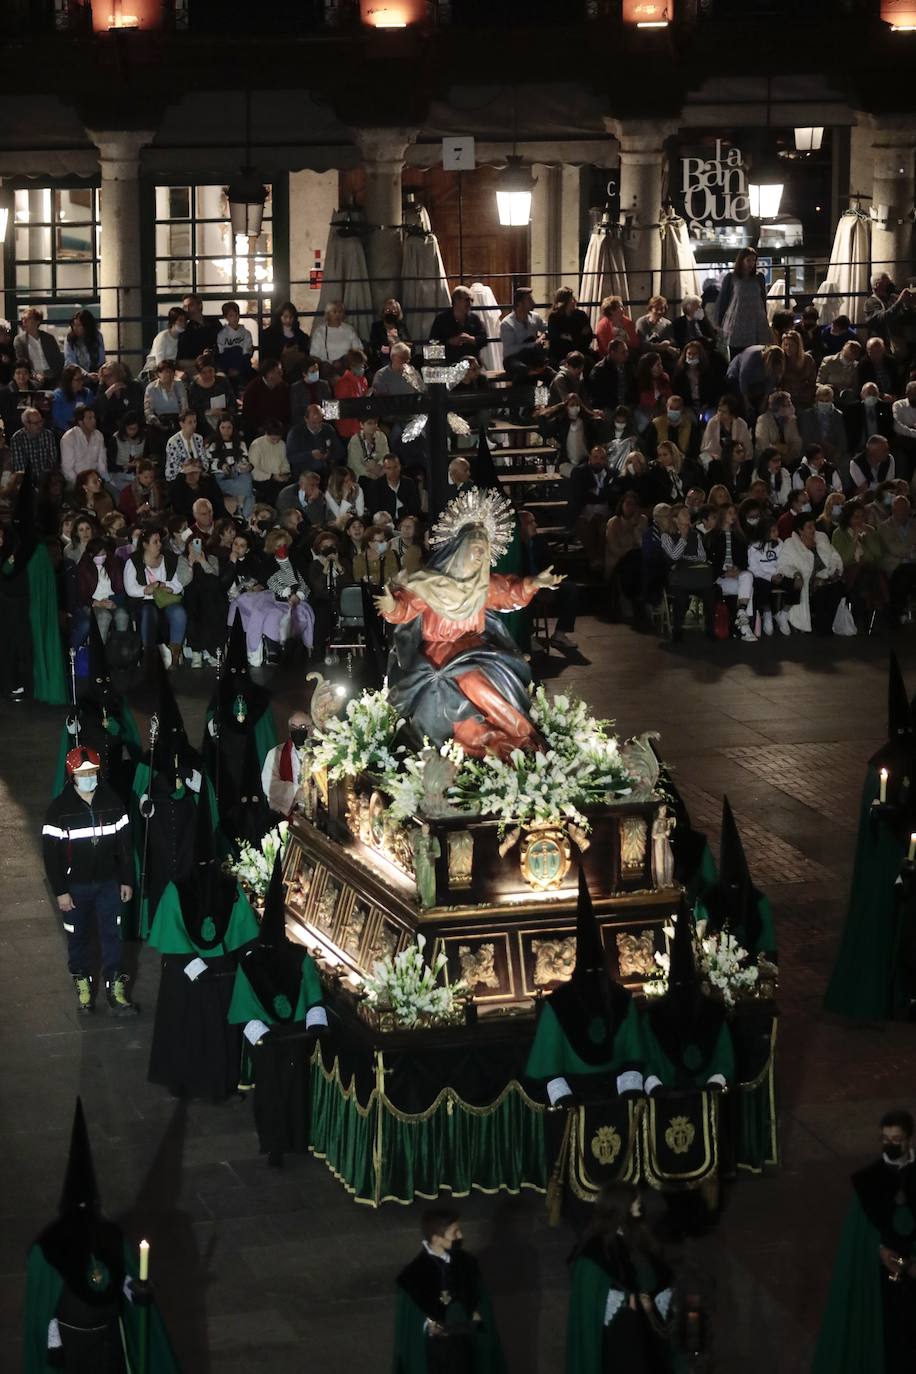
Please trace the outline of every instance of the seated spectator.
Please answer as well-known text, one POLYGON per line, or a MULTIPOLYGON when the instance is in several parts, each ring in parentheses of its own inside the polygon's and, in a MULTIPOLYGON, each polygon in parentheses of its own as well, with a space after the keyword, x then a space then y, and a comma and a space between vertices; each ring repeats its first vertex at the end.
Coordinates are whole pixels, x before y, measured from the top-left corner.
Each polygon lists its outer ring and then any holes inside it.
POLYGON ((297 310, 291 302, 285 302, 275 313, 269 327, 261 332, 259 343, 259 364, 263 375, 266 360, 274 360, 280 364, 283 377, 290 383, 302 375, 304 365, 311 355, 309 335, 301 328, 297 310))
POLYGON ((712 564, 714 577, 724 599, 736 598, 735 635, 745 642, 757 642, 750 622, 749 609, 753 594, 754 578, 748 567, 748 546, 737 520, 737 510, 733 503, 721 508, 717 528, 704 535, 704 542, 712 564))
POLYGON ((83 371, 78 367, 66 366, 62 371, 59 384, 53 393, 51 400, 51 418, 54 426, 60 435, 67 431, 74 422, 74 413, 77 406, 92 408, 95 395, 86 387, 83 371))
POLYGON ((329 521, 340 528, 344 526, 349 518, 355 514, 363 517, 365 510, 365 501, 364 494, 354 474, 345 466, 339 465, 332 468, 327 484, 325 499, 329 521))
POLYGON ((344 463, 344 449, 339 435, 335 427, 325 420, 320 405, 314 404, 308 407, 305 420, 291 428, 287 436, 286 451, 292 473, 296 477, 302 470, 312 470, 326 480, 333 466, 344 463))
POLYGON ((63 550, 63 555, 65 560, 78 564, 82 558, 90 542, 100 536, 100 527, 94 518, 85 514, 77 514, 70 524, 68 541, 63 550))
POLYGON ((75 481, 73 499, 78 509, 90 515, 98 522, 114 510, 114 503, 110 494, 103 488, 101 476, 95 469, 89 468, 80 472, 75 481))
POLYGON ((632 413, 627 406, 618 406, 614 411, 610 428, 609 438, 606 442, 609 464, 612 470, 619 470, 631 452, 638 447, 638 438, 632 413))
POLYGON ((846 500, 845 494, 840 492, 830 492, 825 501, 823 510, 816 521, 816 527, 819 532, 825 533, 831 541, 835 530, 839 523, 846 500))
POLYGON ((652 351, 644 354, 638 361, 635 382, 637 413, 637 428, 641 430, 656 416, 662 414, 672 391, 671 382, 658 352, 652 351))
POLYGON ((615 579, 623 597, 634 606, 639 601, 642 577, 642 542, 648 526, 648 518, 642 513, 636 493, 629 491, 621 495, 614 513, 607 522, 605 533, 604 579, 608 583, 615 579))
POLYGON ((205 472, 197 458, 191 457, 185 461, 179 473, 169 485, 169 500, 172 510, 175 514, 184 516, 190 522, 193 518, 193 509, 196 501, 203 499, 208 501, 220 517, 224 514, 224 508, 218 486, 212 476, 205 472))
POLYGON ((852 327, 848 316, 844 314, 838 314, 831 324, 820 329, 822 358, 838 354, 849 341, 857 341, 856 334, 852 327))
MULTIPOLYGON (((724 484, 715 484, 709 488, 708 494, 703 494, 703 501, 713 507, 719 509, 723 509, 734 504, 730 489, 724 484)), ((689 505, 689 501, 684 502, 689 505)))
POLYGON ((683 627, 687 609, 692 596, 702 600, 707 638, 714 637, 713 620, 716 592, 712 566, 709 560, 702 536, 696 527, 691 525, 689 512, 683 504, 672 507, 672 532, 662 534, 661 545, 669 564, 667 586, 672 605, 672 642, 679 642, 683 636, 683 627))
POLYGON ((616 408, 630 407, 636 402, 636 371, 627 346, 623 340, 611 340, 607 353, 590 371, 586 390, 590 405, 608 412, 616 408))
MULTIPOLYGON (((530 626, 531 614, 536 607, 546 614, 555 614, 556 622, 548 644, 540 640, 535 642, 547 651, 550 645, 563 651, 574 651, 577 647, 573 635, 575 631, 579 592, 573 579, 565 579, 558 587, 539 591, 533 601, 529 603, 527 620, 530 626)), ((536 518, 532 512, 524 510, 519 513, 519 546, 521 557, 521 573, 526 576, 535 577, 552 566, 550 548, 538 530, 536 518)))
POLYGON ((187 392, 183 382, 176 378, 174 363, 166 358, 156 368, 156 379, 147 385, 144 395, 144 414, 148 430, 148 444, 156 456, 164 455, 167 439, 177 431, 181 414, 188 410, 187 392))
POLYGON ((57 386, 64 368, 63 354, 53 334, 41 328, 44 319, 43 312, 33 307, 26 310, 20 320, 20 331, 14 339, 14 350, 16 359, 29 365, 31 374, 42 389, 51 389, 57 386))
POLYGON ((648 490, 650 502, 653 506, 667 502, 673 505, 683 502, 686 486, 681 475, 683 456, 677 446, 669 441, 663 441, 657 445, 655 460, 650 464, 648 471, 648 490))
POLYGON ((166 328, 162 330, 155 336, 141 374, 151 379, 156 376, 160 376, 160 364, 165 361, 172 362, 173 370, 177 370, 177 361, 182 338, 188 323, 186 311, 179 307, 173 307, 168 311, 166 328))
POLYGON ((612 344, 620 341, 626 346, 628 353, 637 354, 640 350, 641 342, 632 319, 625 311, 621 297, 614 295, 609 295, 602 300, 600 308, 601 314, 595 333, 595 347, 600 359, 606 357, 612 344))
POLYGON ((119 509, 128 522, 144 521, 154 517, 161 517, 166 507, 165 494, 157 478, 156 464, 147 459, 142 459, 137 462, 135 472, 129 484, 122 489, 119 499, 119 509))
POLYGON ((792 474, 793 488, 802 489, 811 476, 820 476, 828 489, 837 492, 842 492, 843 488, 841 479, 836 466, 828 461, 823 446, 817 442, 806 447, 802 461, 792 474))
POLYGON ((555 375, 548 390, 548 407, 565 404, 573 394, 579 398, 581 403, 586 404, 586 409, 590 409, 584 401, 585 391, 585 356, 577 352, 571 352, 563 361, 555 375))
POLYGON ((108 477, 107 459, 103 437, 97 428, 96 416, 91 408, 81 404, 75 408, 72 427, 62 436, 60 443, 61 468, 65 481, 70 485, 74 484, 79 474, 88 471, 93 471, 106 481, 108 477))
POLYGON ((248 459, 247 447, 241 437, 238 423, 233 415, 225 415, 218 422, 215 436, 208 448, 209 468, 230 513, 240 512, 245 519, 250 519, 254 508, 254 493, 251 464, 248 459))
POLYGON ((370 365, 373 372, 389 363, 391 347, 399 341, 410 346, 411 339, 400 302, 394 298, 388 298, 382 303, 381 316, 371 324, 369 335, 368 348, 370 365))
POLYGON ((539 419, 542 433, 557 440, 564 461, 570 470, 583 461, 596 441, 598 429, 595 416, 579 394, 571 393, 567 400, 534 412, 539 419))
POLYGON ((607 459, 607 452, 603 445, 593 445, 586 461, 575 466, 570 474, 568 516, 569 527, 584 547, 590 569, 603 575, 605 560, 605 534, 609 516, 610 476, 607 459))
POLYGON ((259 581, 261 562, 259 553, 255 550, 250 532, 239 528, 233 537, 228 556, 220 565, 220 584, 229 602, 234 601, 242 592, 263 590, 263 586, 259 581))
POLYGON ((96 413, 100 428, 108 440, 115 434, 127 414, 143 414, 145 386, 133 381, 126 366, 118 360, 108 360, 100 367, 98 387, 95 395, 93 407, 96 413))
POLYGON ((198 415, 193 409, 186 409, 179 415, 179 428, 169 439, 166 445, 164 473, 166 482, 172 482, 188 462, 196 462, 204 473, 209 470, 210 461, 205 442, 198 430, 198 415))
MULTIPOLYGON (((794 531, 797 516, 804 513, 814 513, 816 520, 820 512, 813 512, 806 488, 792 489, 786 508, 776 517, 775 532, 780 540, 788 539, 794 531)), ((829 536, 832 538, 832 529, 829 536)))
POLYGON ((252 370, 251 362, 254 348, 253 336, 246 326, 240 323, 240 308, 237 302, 229 301, 222 305, 222 316, 225 322, 218 331, 216 337, 216 346, 220 368, 236 388, 242 383, 247 382, 252 370))
POLYGON ((864 357, 859 365, 859 384, 874 383, 880 400, 891 403, 901 395, 902 385, 898 365, 889 352, 886 343, 879 337, 871 337, 865 344, 864 357))
POLYGON ((347 446, 346 465, 359 479, 366 478, 375 480, 382 475, 382 461, 389 451, 387 436, 379 427, 379 420, 374 417, 367 417, 359 422, 359 430, 351 437, 347 446))
POLYGON ((851 598, 869 612, 886 605, 887 595, 882 567, 883 549, 876 530, 867 523, 865 510, 861 501, 853 500, 846 503, 842 509, 838 524, 832 535, 832 545, 842 561, 844 582, 851 598))
POLYGON ((764 448, 761 452, 756 464, 757 478, 766 485, 768 502, 775 513, 782 510, 788 503, 792 487, 791 475, 783 465, 782 457, 775 448, 764 448))
POLYGON ((248 460, 251 466, 251 475, 258 500, 274 504, 282 488, 291 476, 291 469, 284 439, 285 427, 282 421, 270 418, 266 423, 264 434, 254 438, 249 447, 248 460))
POLYGON ((784 389, 783 382, 786 366, 786 357, 781 347, 776 345, 755 344, 745 348, 732 359, 727 368, 726 377, 731 389, 738 392, 744 405, 748 420, 755 421, 757 416, 764 408, 771 392, 784 389))
POLYGON ((818 308, 812 304, 803 309, 798 329, 805 349, 812 357, 817 366, 824 356, 818 308))
POLYGON ((101 518, 102 535, 116 551, 129 542, 126 530, 126 522, 122 513, 118 510, 114 510, 101 518))
MULTIPOLYGON (((372 484, 366 495, 369 508, 374 512, 387 511, 394 521, 399 520, 403 514, 422 515, 418 488, 411 478, 402 475, 400 459, 390 453, 383 461, 383 476, 372 484)), ((373 522, 377 523, 374 515, 373 522)))
POLYGON ((193 377, 196 371, 196 359, 203 354, 213 354, 216 349, 216 341, 219 328, 219 318, 205 315, 201 296, 193 292, 188 292, 182 299, 181 305, 186 315, 186 326, 180 341, 176 363, 177 367, 185 372, 189 377, 193 377))
POLYGON ((65 340, 63 358, 65 366, 78 366, 91 382, 98 383, 100 370, 105 362, 106 356, 103 338, 96 318, 89 309, 81 309, 72 316, 69 330, 65 340))
POLYGON ((196 374, 189 387, 189 408, 195 411, 198 417, 200 434, 208 439, 214 434, 221 418, 235 412, 235 393, 226 374, 217 372, 214 354, 205 352, 196 358, 196 374))
POLYGON ((513 292, 513 309, 502 318, 499 328, 504 368, 512 380, 522 382, 527 375, 527 361, 533 346, 546 343, 546 322, 534 309, 533 293, 530 286, 519 286, 513 292))
POLYGON ((186 625, 186 615, 182 602, 182 583, 179 573, 180 558, 170 550, 163 548, 163 532, 160 527, 148 526, 141 531, 137 548, 124 564, 124 590, 136 609, 139 631, 144 648, 148 650, 164 636, 164 641, 158 645, 165 667, 170 670, 178 666, 186 625))
POLYGON ((653 295, 648 301, 646 313, 636 320, 635 327, 643 350, 654 349, 672 360, 676 356, 677 348, 673 341, 671 322, 667 314, 667 301, 662 295, 653 295))
POLYGON ((298 508, 290 508, 277 513, 277 528, 286 531, 289 537, 289 556, 298 573, 305 575, 312 557, 311 546, 315 533, 315 528, 304 519, 303 514, 298 508))
POLYGON ((400 570, 399 562, 388 536, 388 531, 384 528, 372 525, 368 528, 363 537, 360 551, 354 559, 352 565, 352 576, 355 581, 368 581, 376 587, 382 586, 395 578, 400 570))
POLYGON ((715 407, 722 392, 722 373, 714 360, 718 355, 710 356, 699 341, 691 341, 684 347, 679 356, 672 377, 672 390, 697 417, 715 407))
POLYGON ((907 384, 904 397, 894 402, 892 406, 892 418, 895 450, 906 457, 911 471, 916 457, 916 381, 912 381, 907 384))
POLYGON ((753 538, 747 546, 748 570, 753 579, 753 603, 755 611, 761 615, 761 629, 764 636, 771 637, 774 632, 774 620, 782 634, 789 635, 791 631, 787 608, 780 605, 774 616, 774 607, 778 603, 773 593, 781 589, 784 579, 783 574, 778 571, 779 539, 774 535, 772 514, 767 512, 757 517, 759 522, 753 532, 753 538))
POLYGON ((25 409, 34 406, 34 399, 37 388, 27 362, 17 361, 13 370, 13 379, 0 389, 0 417, 8 444, 16 432, 22 428, 22 414, 25 409))
POLYGON ((757 537, 757 533, 764 521, 765 516, 773 525, 774 521, 766 498, 765 485, 760 483, 761 490, 759 494, 746 496, 738 505, 738 526, 749 546, 757 537))
POLYGON ((793 600, 787 611, 791 627, 801 632, 830 635, 840 602, 846 597, 841 559, 826 536, 818 531, 812 513, 803 513, 796 518, 795 532, 780 545, 776 570, 783 575, 786 598, 793 600))
POLYGON ((22 427, 12 437, 10 444, 10 467, 13 472, 23 472, 28 466, 34 480, 39 480, 45 474, 58 467, 58 450, 56 437, 50 429, 46 429, 41 413, 33 407, 27 407, 22 413, 22 427))
POLYGON ((309 406, 316 405, 321 407, 323 403, 332 399, 332 388, 330 383, 322 378, 320 372, 321 364, 318 358, 309 357, 304 365, 301 377, 291 384, 289 393, 290 407, 290 426, 294 427, 304 421, 309 406))
POLYGON ((691 294, 683 297, 681 304, 681 314, 671 325, 671 341, 680 350, 684 350, 689 343, 697 342, 704 346, 703 351, 705 355, 716 347, 716 330, 707 317, 700 297, 691 294))
POLYGON ((277 498, 277 512, 284 512, 290 509, 298 509, 311 527, 324 527, 330 523, 330 515, 327 503, 321 491, 320 477, 314 472, 307 469, 300 472, 297 483, 286 486, 281 490, 277 498))
POLYGON ((354 351, 362 352, 362 341, 356 328, 346 320, 346 310, 342 301, 336 301, 328 304, 325 308, 323 321, 315 325, 311 338, 310 352, 312 357, 318 358, 323 376, 330 381, 342 375, 348 364, 348 355, 354 351))
MULTIPOLYGON (((400 569, 408 573, 413 573, 421 567, 424 561, 423 538, 421 524, 418 518, 411 515, 404 515, 398 523, 397 534, 392 542, 392 547, 397 558, 400 569)), ((346 528, 350 529, 349 522, 346 528)))
POLYGON ((685 405, 680 395, 674 393, 668 398, 664 414, 654 417, 642 432, 641 445, 650 459, 654 456, 661 442, 668 442, 676 446, 691 469, 702 470, 699 464, 700 432, 694 412, 685 405))
POLYGON ((313 649, 313 656, 317 659, 324 656, 332 633, 337 612, 340 590, 353 581, 341 556, 337 532, 324 530, 316 535, 313 547, 314 556, 306 572, 311 603, 315 615, 313 649))
POLYGON ((790 328, 782 335, 781 346, 786 359, 783 377, 783 389, 789 393, 796 411, 800 412, 808 408, 814 403, 817 367, 814 357, 805 349, 801 334, 795 328, 790 328))
POLYGON ((207 552, 207 544, 214 534, 213 515, 209 502, 198 500, 194 505, 195 521, 185 546, 184 558, 179 562, 179 575, 183 585, 183 605, 186 616, 185 647, 190 650, 191 668, 200 669, 205 661, 213 667, 218 663, 218 655, 225 642, 228 607, 228 598, 220 578, 220 562, 216 555, 207 552))
POLYGON ((860 494, 858 498, 864 503, 868 523, 877 528, 890 517, 893 501, 897 494, 908 495, 909 491, 907 484, 903 483, 898 493, 896 480, 890 480, 878 484, 874 490, 860 494))
POLYGON ((785 466, 791 469, 801 460, 803 446, 792 398, 786 390, 771 391, 765 410, 758 416, 755 426, 755 449, 758 454, 769 448, 774 449, 780 456, 785 466))
POLYGON ((649 467, 644 454, 634 446, 619 463, 616 470, 612 469, 612 484, 609 496, 609 506, 614 509, 625 492, 633 492, 641 509, 650 504, 649 495, 649 467))
POLYGON ((447 470, 449 499, 465 491, 473 490, 475 486, 471 476, 471 465, 465 457, 456 457, 451 460, 447 470))
POLYGON ((916 522, 913 518, 911 502, 907 496, 897 495, 893 499, 889 518, 880 522, 875 533, 881 550, 881 568, 888 582, 889 602, 889 613, 892 624, 899 625, 908 601, 916 592, 916 522))
POLYGON ((651 520, 643 536, 641 553, 642 561, 640 600, 633 626, 640 629, 648 628, 646 608, 660 603, 666 589, 669 564, 662 545, 663 536, 672 534, 674 528, 671 504, 659 503, 653 508, 651 520))
MULTIPOLYGON (((705 426, 700 445, 700 461, 706 469, 712 460, 725 460, 725 467, 730 470, 735 466, 727 461, 735 444, 741 444, 746 457, 753 452, 753 441, 749 428, 739 413, 738 399, 730 395, 724 395, 719 399, 716 411, 705 426)), ((719 477, 710 480, 724 480, 719 477)))
POLYGON ((352 568, 353 559, 362 551, 362 540, 367 527, 365 520, 361 517, 353 515, 347 521, 344 527, 344 537, 340 545, 340 555, 344 562, 352 568))
POLYGON ((123 586, 123 563, 109 550, 101 537, 94 536, 87 542, 83 553, 76 565, 74 600, 75 604, 70 629, 70 646, 75 649, 84 643, 89 632, 91 616, 96 619, 102 642, 106 642, 112 627, 123 631, 130 627, 131 621, 123 586))
POLYGON ((114 434, 110 437, 107 447, 107 456, 109 480, 119 491, 129 484, 136 469, 138 461, 146 456, 146 435, 145 426, 140 415, 136 412, 127 412, 122 418, 114 434))
POLYGON ((873 434, 882 435, 891 443, 894 435, 894 418, 891 403, 880 398, 877 385, 873 382, 865 382, 860 391, 860 399, 845 406, 842 413, 846 430, 847 452, 855 453, 861 449, 873 434))
POLYGON ((800 416, 799 431, 803 447, 807 449, 813 445, 820 445, 826 457, 840 472, 842 479, 847 469, 846 428, 843 415, 834 404, 834 392, 830 386, 818 384, 815 393, 815 405, 800 416))
POLYGON ((189 528, 191 535, 200 535, 205 546, 216 536, 216 521, 212 504, 206 497, 199 497, 194 502, 192 508, 192 516, 193 522, 189 528))
POLYGON ((830 385, 841 406, 856 398, 859 391, 859 367, 862 356, 862 346, 854 338, 844 343, 839 353, 828 353, 818 369, 817 378, 818 385, 830 385))
POLYGON ((849 479, 855 494, 861 496, 885 482, 894 480, 896 476, 894 456, 890 451, 887 440, 881 436, 875 435, 867 441, 864 451, 859 452, 849 463, 849 479))
POLYGON ((593 339, 593 333, 588 314, 579 308, 573 289, 563 286, 555 292, 553 306, 547 317, 547 338, 549 359, 555 367, 572 352, 588 353, 593 339))
POLYGON ((278 423, 281 427, 281 433, 285 435, 289 422, 289 388, 284 380, 282 365, 277 361, 266 357, 261 363, 258 375, 254 376, 245 388, 242 399, 242 428, 249 447, 257 437, 267 433, 269 423, 278 423))

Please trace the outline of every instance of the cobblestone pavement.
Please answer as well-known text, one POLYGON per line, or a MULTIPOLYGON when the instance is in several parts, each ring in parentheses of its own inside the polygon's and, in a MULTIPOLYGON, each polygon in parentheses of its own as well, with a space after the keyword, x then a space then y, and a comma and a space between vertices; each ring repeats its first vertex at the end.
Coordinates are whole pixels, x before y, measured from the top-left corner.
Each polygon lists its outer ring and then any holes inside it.
MULTIPOLYGON (((124 1218, 135 1238, 148 1229, 163 1240, 152 1253, 160 1300, 185 1371, 216 1374, 377 1372, 388 1368, 393 1309, 391 1277, 416 1246, 417 1208, 389 1207, 378 1213, 352 1204, 319 1161, 298 1159, 276 1175, 257 1157, 248 1102, 177 1106, 145 1079, 156 982, 155 956, 140 951, 136 994, 145 1014, 128 1024, 99 1015, 79 1025, 65 968, 63 937, 45 895, 37 835, 49 792, 62 710, 0 705, 0 1033, 4 1047, 0 1136, 6 1182, 0 1207, 0 1320, 6 1368, 17 1368, 25 1248, 56 1207, 74 1093, 82 1092, 88 1108, 106 1211, 124 1218)), ((585 663, 549 659, 548 676, 615 720, 621 735, 656 728, 698 822, 716 831, 722 791, 732 799, 756 878, 773 899, 781 954, 779 1074, 782 1168, 761 1179, 743 1179, 729 1192, 720 1225, 691 1255, 715 1286, 718 1371, 803 1374, 810 1359, 851 1171, 874 1152, 875 1119, 887 1105, 912 1101, 916 1075, 916 1028, 897 1024, 853 1030, 821 1014, 820 1005, 844 910, 864 763, 884 733, 886 646, 876 641, 786 641, 748 646, 709 644, 691 633, 677 652, 623 629, 583 618, 578 633, 585 663)), ((546 1227, 542 1199, 473 1198, 462 1204, 469 1247, 482 1255, 514 1374, 560 1374, 571 1229, 546 1227)), ((192 736, 201 731, 210 675, 184 670, 174 679, 192 736)), ((274 682, 278 718, 299 701, 303 675, 287 673, 274 682)), ((903 642, 902 663, 916 691, 916 649, 903 642)), ((132 697, 142 729, 152 700, 142 689, 132 697)))

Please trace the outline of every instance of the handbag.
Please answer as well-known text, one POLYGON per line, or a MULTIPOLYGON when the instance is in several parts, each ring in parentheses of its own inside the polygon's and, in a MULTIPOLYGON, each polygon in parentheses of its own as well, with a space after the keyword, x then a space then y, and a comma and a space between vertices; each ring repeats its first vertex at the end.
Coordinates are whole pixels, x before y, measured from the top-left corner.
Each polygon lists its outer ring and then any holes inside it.
POLYGON ((153 601, 157 608, 161 610, 181 603, 182 599, 182 595, 173 591, 165 585, 159 584, 156 588, 153 594, 153 601))

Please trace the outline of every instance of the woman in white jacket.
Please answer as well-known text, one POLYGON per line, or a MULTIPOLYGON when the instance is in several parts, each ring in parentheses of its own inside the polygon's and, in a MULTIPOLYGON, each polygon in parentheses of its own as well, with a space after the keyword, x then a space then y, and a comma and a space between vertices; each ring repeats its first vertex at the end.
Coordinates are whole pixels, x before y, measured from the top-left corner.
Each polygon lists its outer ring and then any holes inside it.
POLYGON ((788 504, 792 489, 791 473, 784 467, 782 458, 775 448, 765 448, 760 455, 756 468, 757 477, 766 484, 770 506, 777 513, 782 511, 788 504))
POLYGON ((327 379, 344 372, 348 351, 362 349, 362 341, 356 330, 345 318, 345 307, 341 301, 329 303, 326 308, 324 320, 316 325, 311 336, 310 349, 312 356, 319 359, 322 365, 322 374, 327 379))
POLYGON ((777 561, 777 572, 783 576, 786 591, 798 598, 788 611, 789 622, 796 630, 824 635, 832 633, 837 610, 845 595, 842 560, 826 536, 817 530, 814 515, 805 511, 796 518, 794 533, 781 545, 777 561))

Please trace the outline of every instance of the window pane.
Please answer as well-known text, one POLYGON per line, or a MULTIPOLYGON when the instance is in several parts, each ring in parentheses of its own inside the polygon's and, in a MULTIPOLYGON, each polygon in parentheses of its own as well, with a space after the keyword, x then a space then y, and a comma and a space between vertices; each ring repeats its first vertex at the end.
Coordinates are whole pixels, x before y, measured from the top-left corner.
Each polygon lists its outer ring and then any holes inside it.
POLYGON ((94 192, 88 188, 58 190, 53 193, 54 209, 54 216, 57 221, 91 224, 94 218, 94 192))
POLYGON ((176 261, 157 261, 157 284, 162 287, 171 286, 186 288, 192 288, 192 263, 188 260, 180 260, 176 261))
MULTIPOLYGON (((191 215, 190 204, 190 187, 171 187, 166 189, 165 217, 174 218, 189 219, 191 215)), ((157 205, 157 214, 159 210, 157 205)))
POLYGON ((49 293, 51 289, 51 270, 50 265, 18 265, 16 275, 16 286, 19 291, 26 290, 38 293, 49 293))
POLYGON ((49 260, 51 256, 51 231, 49 227, 38 227, 30 225, 26 227, 16 226, 16 256, 19 261, 27 261, 31 259, 49 260))
POLYGON ((217 259, 210 258, 198 259, 198 287, 203 288, 231 287, 232 282, 232 270, 233 264, 230 256, 217 259))
POLYGON ((191 227, 189 223, 156 225, 156 254, 160 257, 186 257, 190 255, 191 249, 191 227))

